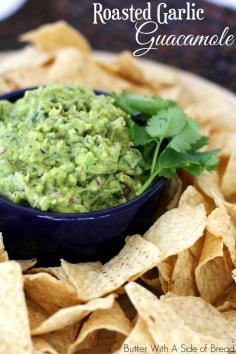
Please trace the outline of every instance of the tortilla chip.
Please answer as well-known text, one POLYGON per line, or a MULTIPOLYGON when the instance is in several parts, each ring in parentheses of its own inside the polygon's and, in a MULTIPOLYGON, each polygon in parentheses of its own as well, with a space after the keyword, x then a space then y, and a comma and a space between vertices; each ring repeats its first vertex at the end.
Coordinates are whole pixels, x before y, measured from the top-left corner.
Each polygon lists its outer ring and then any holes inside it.
POLYGON ((209 144, 208 148, 209 150, 216 149, 221 149, 221 156, 225 156, 227 157, 236 151, 236 132, 234 131, 216 131, 218 132, 213 132, 210 136, 209 144))
POLYGON ((55 331, 38 337, 44 339, 60 354, 67 354, 70 346, 75 340, 80 326, 80 324, 73 324, 62 329, 62 330, 55 331))
POLYGON ((32 354, 32 344, 30 334, 30 329, 26 305, 23 288, 23 281, 21 269, 18 263, 11 261, 13 262, 5 262, 0 264, 0 337, 0 353, 17 353, 32 354))
POLYGON ((214 307, 199 297, 186 296, 167 297, 163 296, 161 300, 162 301, 173 309, 178 316, 183 319, 184 323, 198 333, 204 335, 210 336, 213 338, 219 338, 222 342, 227 343, 231 343, 234 337, 235 340, 235 330, 218 310, 214 307))
POLYGON ((114 61, 108 64, 109 65, 109 69, 128 80, 138 84, 145 84, 149 86, 152 83, 146 79, 145 74, 145 73, 139 65, 139 64, 135 59, 131 53, 127 51, 126 51, 119 54, 114 61))
POLYGON ((137 311, 139 315, 143 320, 147 326, 150 333, 156 345, 168 345, 170 351, 173 346, 176 345, 178 349, 184 343, 187 345, 199 345, 209 343, 213 343, 211 336, 207 336, 194 331, 183 321, 182 316, 178 316, 172 308, 163 301, 160 300, 147 290, 136 283, 129 283, 125 288, 130 299, 137 311))
POLYGON ((16 90, 21 88, 38 86, 41 85, 48 83, 47 74, 48 76, 48 69, 45 67, 40 67, 32 68, 28 67, 30 68, 25 68, 15 69, 8 72, 4 75, 4 78, 8 85, 11 90, 16 90))
POLYGON ((236 151, 230 155, 229 161, 226 168, 221 184, 221 188, 223 195, 227 198, 235 198, 236 194, 236 177, 235 179, 236 173, 236 151))
POLYGON ((4 78, 5 77, 0 77, 0 94, 3 94, 7 92, 11 91, 11 88, 4 78))
POLYGON ((115 297, 114 293, 105 298, 98 299, 92 300, 86 304, 84 304, 63 308, 57 312, 47 319, 37 327, 32 330, 32 335, 39 335, 62 329, 67 326, 71 325, 80 321, 92 312, 101 309, 108 309, 112 307, 114 302, 115 297))
MULTIPOLYGON (((236 204, 231 203, 227 202, 224 202, 223 205, 225 206, 228 212, 231 216, 234 222, 236 222, 236 204)), ((218 206, 221 206, 222 204, 220 201, 218 204, 218 206)))
POLYGON ((207 231, 201 256, 197 267, 195 273, 196 283, 201 297, 210 303, 214 303, 220 295, 224 292, 228 285, 232 282, 231 273, 225 269, 225 266, 223 258, 223 242, 222 238, 218 237, 208 232, 207 231))
POLYGON ((111 347, 110 352, 111 353, 117 353, 117 352, 121 347, 124 341, 124 336, 122 334, 116 333, 115 335, 115 339, 111 347))
POLYGON ((179 202, 179 206, 186 204, 191 206, 195 206, 203 202, 207 215, 212 212, 212 211, 215 207, 215 204, 208 198, 199 192, 196 188, 191 185, 189 186, 188 186, 182 195, 179 202))
POLYGON ((200 239, 196 241, 196 242, 193 246, 189 248, 190 251, 197 261, 199 261, 201 254, 204 243, 205 236, 203 235, 200 239))
MULTIPOLYGON (((163 254, 165 258, 169 256, 173 255, 190 247, 202 236, 206 223, 206 212, 202 203, 198 204, 195 206, 191 206, 185 203, 180 202, 180 206, 167 212, 159 218, 149 230, 145 233, 144 238, 158 247, 163 254)), ((184 198, 185 192, 181 198, 184 198)))
POLYGON ((116 92, 127 91, 134 92, 148 96, 152 96, 152 91, 149 87, 136 84, 125 79, 119 76, 113 74, 105 70, 104 70, 103 66, 96 62, 96 68, 93 62, 88 62, 88 66, 86 70, 80 78, 85 85, 87 86, 106 91, 111 92, 115 91, 116 92))
POLYGON ((11 55, 7 56, 7 58, 2 61, 0 67, 0 75, 3 75, 14 70, 18 70, 24 68, 34 68, 43 66, 47 65, 53 61, 54 59, 54 54, 52 53, 48 53, 42 52, 33 47, 27 47, 11 55))
POLYGON ((145 77, 146 75, 147 80, 149 80, 155 89, 159 91, 159 88, 171 87, 175 88, 176 87, 180 87, 179 82, 178 74, 175 69, 163 64, 159 63, 158 67, 155 62, 154 64, 152 61, 147 61, 146 59, 145 63, 141 60, 139 60, 139 64, 145 72, 145 77))
POLYGON ((114 73, 107 70, 96 60, 91 56, 81 53, 77 48, 64 48, 57 53, 54 63, 51 65, 45 78, 49 82, 54 82, 66 84, 72 82, 79 81, 80 83, 93 89, 98 89, 108 91, 115 91, 119 92, 124 90, 135 91, 146 94, 152 94, 152 92, 146 87, 136 85, 125 79, 114 74, 114 73))
POLYGON ((142 317, 138 317, 135 326, 129 335, 126 339, 122 344, 121 348, 114 353, 115 354, 122 354, 127 353, 128 348, 147 348, 146 353, 151 353, 153 352, 152 347, 154 348, 154 342, 149 332, 146 323, 140 318, 142 317))
POLYGON ((77 351, 81 350, 81 344, 83 345, 84 340, 89 336, 95 332, 99 330, 105 329, 108 331, 117 332, 124 335, 124 336, 128 336, 132 328, 130 321, 127 318, 117 302, 114 302, 112 308, 105 310, 99 310, 93 313, 85 323, 84 323, 76 340, 69 348, 68 354, 72 354, 77 353, 77 351))
POLYGON ((176 75, 172 72, 170 70, 166 76, 160 74, 160 70, 158 71, 156 67, 155 70, 149 71, 147 66, 145 69, 140 65, 140 61, 136 60, 130 52, 126 51, 120 54, 116 57, 114 61, 107 63, 103 63, 104 67, 114 73, 118 76, 128 81, 133 83, 138 86, 142 86, 147 88, 149 87, 151 91, 150 94, 153 95, 157 93, 160 89, 166 86, 173 85, 176 80, 176 75))
MULTIPOLYGON (((45 340, 60 354, 67 354, 69 347, 75 340, 79 329, 80 323, 78 323, 65 327, 61 330, 57 330, 41 336, 33 337, 33 339, 37 339, 37 338, 45 340)), ((30 326, 31 330, 39 326, 49 318, 48 314, 41 308, 37 305, 27 300, 28 314, 30 322, 30 326)))
POLYGON ((107 263, 95 269, 86 267, 84 264, 72 264, 62 260, 62 266, 72 283, 76 289, 79 300, 86 302, 92 299, 100 297, 115 291, 128 281, 136 279, 154 267, 161 259, 161 255, 159 249, 149 242, 145 240, 139 235, 134 235, 126 239, 126 244, 119 254, 107 263))
POLYGON ((163 292, 162 286, 161 284, 160 277, 155 278, 151 279, 147 278, 144 276, 142 276, 141 279, 143 283, 147 285, 147 288, 151 289, 152 292, 158 294, 162 294, 163 292))
POLYGON ((48 73, 48 82, 56 82, 65 84, 70 83, 76 81, 80 81, 81 85, 83 83, 81 79, 83 70, 86 74, 87 70, 86 67, 88 66, 88 62, 92 60, 89 56, 85 55, 75 48, 64 48, 57 52, 54 63, 50 67, 48 73))
MULTIPOLYGON (((217 173, 218 172, 211 172, 213 173, 205 172, 204 173, 196 178, 196 182, 201 191, 206 195, 211 198, 216 202, 217 202, 216 197, 220 200, 224 201, 224 198, 220 190, 219 185, 219 177, 217 173)), ((219 206, 218 203, 215 205, 219 206)))
POLYGON ((164 195, 165 202, 167 199, 167 205, 166 209, 169 210, 170 210, 177 207, 182 193, 183 185, 183 184, 180 178, 178 177, 175 178, 170 180, 168 184, 168 188, 166 188, 164 195))
POLYGON ((179 206, 186 204, 191 206, 195 206, 203 202, 207 215, 215 208, 215 204, 208 198, 199 192, 196 188, 191 185, 189 185, 184 192, 181 197, 179 201, 179 206))
POLYGON ((190 250, 186 250, 179 253, 177 257, 177 261, 176 261, 171 280, 170 291, 178 295, 187 296, 193 295, 197 295, 197 289, 195 279, 195 275, 196 261, 190 250))
POLYGON ((225 201, 224 197, 220 190, 219 185, 219 177, 217 173, 216 172, 210 173, 205 171, 202 175, 196 178, 196 182, 201 190, 209 197, 214 201, 215 205, 219 207, 224 206, 225 206, 227 210, 232 217, 235 222, 236 220, 236 205, 225 201))
POLYGON ((225 246, 224 248, 223 257, 225 268, 228 272, 232 272, 232 271, 234 268, 235 267, 232 261, 229 251, 225 246))
POLYGON ((236 331, 236 311, 232 310, 228 311, 222 312, 222 316, 230 323, 230 328, 231 326, 234 330, 235 333, 236 331))
MULTIPOLYGON (((85 351, 89 351, 89 353, 94 349, 96 348, 100 341, 100 331, 96 332, 93 332, 86 337, 83 341, 83 342, 78 345, 80 353, 85 351)), ((68 354, 71 347, 73 344, 70 343, 69 347, 68 348, 68 352, 67 352, 68 354)), ((72 342, 73 343, 77 342, 76 341, 76 340, 72 342)), ((124 338, 123 335, 122 338, 124 338)), ((78 351, 75 352, 78 353, 78 351)))
POLYGON ((164 294, 168 293, 169 289, 169 283, 165 280, 161 274, 160 273, 159 280, 160 278, 160 283, 162 291, 164 294))
POLYGON ((204 203, 204 199, 202 195, 192 186, 188 186, 182 195, 179 201, 179 205, 180 207, 183 206, 188 205, 192 207, 196 207, 198 205, 202 203, 204 203))
POLYGON ((66 274, 62 268, 63 267, 41 267, 37 268, 38 267, 28 270, 27 274, 34 274, 43 273, 47 273, 51 275, 59 280, 66 281, 68 282, 68 278, 66 274))
POLYGON ((91 49, 90 45, 85 37, 71 26, 63 21, 59 21, 54 23, 44 25, 40 27, 35 30, 28 32, 20 36, 20 40, 23 41, 29 42, 33 44, 40 50, 45 51, 49 51, 67 47, 73 47, 77 48, 86 53, 90 53, 91 49))
POLYGON ((28 260, 18 260, 16 261, 20 264, 22 272, 24 273, 25 272, 32 268, 37 263, 37 259, 32 259, 28 260))
POLYGON ((158 268, 160 281, 163 292, 166 293, 169 291, 170 284, 174 267, 174 265, 168 263, 168 259, 164 261, 159 263, 157 266, 158 268))
POLYGON ((233 278, 236 284, 236 269, 234 269, 232 273, 233 278))
POLYGON ((116 56, 115 60, 107 60, 108 55, 104 56, 101 52, 97 56, 100 60, 103 67, 111 72, 115 73, 121 77, 125 78, 130 81, 137 84, 150 87, 153 95, 158 93, 162 88, 174 86, 173 87, 179 86, 177 85, 178 79, 177 74, 175 70, 162 64, 156 65, 151 62, 145 61, 144 66, 142 61, 135 58, 133 56, 129 51, 124 51, 116 56))
POLYGON ((59 280, 49 274, 43 273, 37 273, 39 274, 25 275, 24 278, 24 288, 28 299, 42 307, 48 314, 52 314, 62 308, 75 305, 79 303, 79 301, 74 288, 68 281, 63 280, 59 280))
POLYGON ((8 253, 6 251, 4 246, 2 234, 0 232, 0 262, 5 262, 9 260, 8 253))
POLYGON ((49 316, 45 310, 38 305, 27 299, 26 300, 27 302, 28 316, 30 324, 30 329, 32 330, 37 327, 41 325, 49 316))
POLYGON ((33 340, 34 354, 58 354, 58 352, 45 340, 41 338, 33 338, 33 340))
POLYGON ((236 289, 235 284, 231 284, 228 288, 228 289, 222 301, 220 301, 217 307, 219 311, 223 311, 221 312, 227 311, 232 309, 236 309, 236 289))
POLYGON ((145 94, 152 94, 151 90, 145 86, 139 86, 113 73, 108 71, 93 57, 82 52, 76 48, 67 48, 65 47, 50 55, 52 56, 48 63, 40 65, 40 61, 34 61, 39 64, 28 66, 19 64, 19 67, 8 68, 4 73, 3 92, 20 88, 45 84, 50 82, 54 82, 66 84, 77 81, 91 88, 95 88, 110 91, 124 91, 122 90, 136 91, 145 94), (4 88, 6 84, 8 88, 4 88))
POLYGON ((175 100, 178 102, 180 102, 182 94, 182 89, 177 83, 176 78, 176 74, 175 72, 170 70, 167 75, 166 79, 164 79, 164 75, 160 75, 160 70, 159 72, 155 71, 156 75, 155 77, 154 72, 153 72, 146 70, 145 71, 145 72, 147 80, 150 80, 150 86, 152 87, 153 91, 153 95, 157 95, 160 96, 165 99, 175 100))
POLYGON ((179 102, 181 101, 182 91, 181 87, 177 85, 176 86, 172 86, 165 88, 160 89, 158 93, 160 97, 161 96, 164 99, 175 100, 173 101, 179 102))
POLYGON ((219 162, 217 170, 219 177, 220 185, 220 189, 221 187, 221 185, 222 179, 224 175, 228 164, 229 158, 224 156, 221 156, 219 160, 219 162))
POLYGON ((222 129, 229 131, 235 131, 236 127, 235 116, 235 103, 232 96, 228 94, 224 94, 224 92, 219 90, 215 87, 207 87, 206 89, 205 83, 199 82, 197 83, 190 78, 186 78, 182 81, 184 81, 185 87, 185 91, 191 92, 192 97, 189 101, 187 106, 184 107, 186 114, 196 119, 201 123, 207 123, 211 125, 215 130, 222 131, 222 129))
POLYGON ((226 208, 222 205, 221 207, 214 210, 209 216, 207 222, 207 230, 212 234, 218 237, 222 238, 223 242, 228 249, 233 263, 236 267, 236 229, 231 218, 227 212, 226 208))
MULTIPOLYGON (((113 353, 114 338, 115 337, 116 339, 114 340, 117 340, 117 337, 115 334, 111 335, 112 334, 104 330, 100 330, 96 337, 97 338, 97 342, 95 343, 95 347, 91 348, 90 346, 89 350, 83 349, 82 350, 77 353, 79 354, 109 354, 113 353)), ((117 349, 115 348, 114 348, 115 351, 117 349)))
POLYGON ((152 290, 154 293, 158 294, 162 294, 163 291, 162 290, 160 279, 160 275, 159 271, 157 267, 155 267, 143 275, 142 275, 140 279, 144 285, 147 285, 147 288, 152 290))

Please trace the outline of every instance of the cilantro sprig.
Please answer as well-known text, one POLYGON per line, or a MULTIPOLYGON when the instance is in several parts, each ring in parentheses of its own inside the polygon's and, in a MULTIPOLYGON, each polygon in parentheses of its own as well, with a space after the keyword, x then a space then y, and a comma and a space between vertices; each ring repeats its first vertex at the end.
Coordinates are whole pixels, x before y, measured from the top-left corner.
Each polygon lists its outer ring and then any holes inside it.
POLYGON ((142 194, 155 180, 159 176, 167 178, 171 178, 175 177, 178 169, 182 169, 195 176, 199 175, 206 170, 211 171, 217 168, 218 162, 217 156, 220 150, 202 151, 202 148, 208 144, 208 137, 201 135, 197 122, 188 117, 180 107, 174 101, 162 99, 158 96, 151 98, 126 92, 119 94, 114 94, 115 104, 129 114, 128 125, 130 136, 135 146, 139 148, 143 155, 149 176, 144 184, 137 194, 138 195, 142 194))

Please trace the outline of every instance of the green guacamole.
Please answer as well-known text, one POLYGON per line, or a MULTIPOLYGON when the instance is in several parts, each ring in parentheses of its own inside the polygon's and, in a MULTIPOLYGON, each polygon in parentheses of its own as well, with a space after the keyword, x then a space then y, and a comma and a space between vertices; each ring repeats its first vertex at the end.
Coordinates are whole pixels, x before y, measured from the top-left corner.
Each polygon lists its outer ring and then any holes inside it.
POLYGON ((128 117, 123 111, 115 106, 112 97, 94 94, 94 92, 77 84, 68 86, 52 84, 35 90, 26 92, 25 96, 13 104, 7 101, 0 101, 0 194, 13 202, 33 207, 45 211, 64 212, 66 213, 96 211, 122 204, 135 197, 136 192, 142 185, 145 179, 143 158, 139 150, 133 147, 128 131, 127 122, 128 117))

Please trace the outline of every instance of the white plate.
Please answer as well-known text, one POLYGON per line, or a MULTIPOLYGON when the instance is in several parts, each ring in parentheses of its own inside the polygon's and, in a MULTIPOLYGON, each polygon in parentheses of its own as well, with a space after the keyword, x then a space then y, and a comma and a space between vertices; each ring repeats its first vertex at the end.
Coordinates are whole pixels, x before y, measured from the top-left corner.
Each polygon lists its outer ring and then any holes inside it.
POLYGON ((2 21, 9 17, 19 10, 26 2, 26 0, 1 0, 0 3, 0 21, 2 21))

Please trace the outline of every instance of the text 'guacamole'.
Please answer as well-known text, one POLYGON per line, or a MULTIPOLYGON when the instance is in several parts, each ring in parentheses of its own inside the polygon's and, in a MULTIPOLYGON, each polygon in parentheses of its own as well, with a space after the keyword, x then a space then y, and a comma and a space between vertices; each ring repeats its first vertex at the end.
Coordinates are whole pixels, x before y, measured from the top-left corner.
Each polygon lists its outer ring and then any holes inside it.
POLYGON ((113 98, 105 95, 97 95, 92 91, 75 84, 68 86, 52 84, 32 91, 27 91, 24 97, 16 102, 0 101, 0 194, 4 196, 13 202, 30 206, 44 211, 65 212, 84 212, 100 210, 122 204, 135 197, 136 193, 145 181, 144 162, 140 151, 133 147, 127 125, 127 115, 122 110, 115 106, 113 98))

